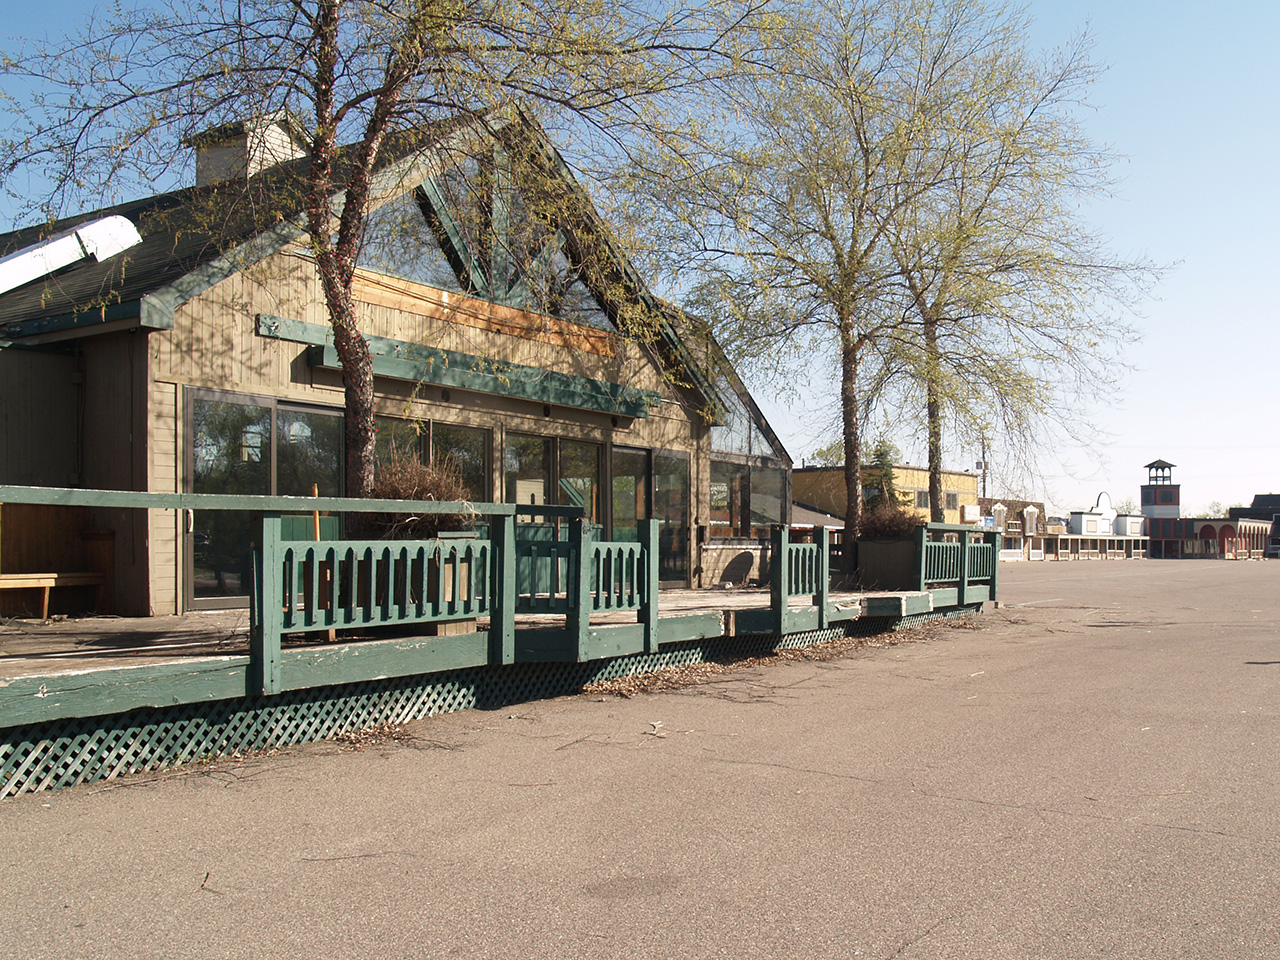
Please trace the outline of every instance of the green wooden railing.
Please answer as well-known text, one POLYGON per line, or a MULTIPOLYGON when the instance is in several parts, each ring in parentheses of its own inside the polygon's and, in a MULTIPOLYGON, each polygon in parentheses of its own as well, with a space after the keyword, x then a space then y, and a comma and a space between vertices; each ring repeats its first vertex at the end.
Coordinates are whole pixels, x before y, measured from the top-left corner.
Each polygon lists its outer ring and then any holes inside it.
MULTIPOLYGON (((264 519, 251 579, 251 648, 242 666, 245 693, 267 694, 329 683, 520 661, 578 661, 658 650, 660 642, 719 635, 726 622, 718 613, 688 613, 659 622, 659 520, 640 521, 637 541, 601 541, 580 508, 499 504, 108 491, 0 485, 0 502, 135 509, 260 511, 264 519), (341 539, 332 520, 319 541, 297 540, 296 515, 315 512, 469 514, 478 520, 472 533, 404 541, 341 539), (282 649, 285 639, 337 630, 375 636, 379 628, 469 622, 448 636, 420 636, 398 629, 385 644, 326 643, 282 649), (634 622, 591 624, 593 613, 634 612, 634 622)), ((737 611, 734 632, 782 635, 818 629, 858 614, 831 606, 829 531, 817 527, 805 542, 783 526, 772 531, 771 601, 768 609, 737 611)), ((930 609, 996 599, 997 533, 984 531, 979 544, 971 527, 930 525, 917 536, 919 589, 931 595, 930 609), (937 542, 945 534, 955 534, 955 542, 937 542)))
POLYGON ((813 542, 793 542, 790 527, 776 525, 771 532, 773 557, 770 580, 772 626, 781 634, 803 629, 821 629, 827 627, 829 618, 830 550, 828 530, 821 526, 813 528, 813 542), (794 609, 789 601, 799 597, 810 598, 808 608, 794 609))
MULTIPOLYGON (((449 540, 288 542, 282 539, 279 513, 264 514, 261 555, 256 559, 252 607, 252 640, 262 693, 279 692, 282 637, 323 629, 397 626, 470 620, 488 615, 491 662, 508 663, 515 659, 515 615, 563 615, 564 627, 552 627, 561 645, 556 658, 590 659, 591 613, 599 611, 635 611, 643 630, 643 650, 657 650, 658 588, 658 522, 642 521, 640 543, 597 542, 579 507, 515 507, 510 513, 540 518, 539 524, 516 524, 512 515, 492 515, 488 537, 449 540)), ((416 503, 417 513, 452 512, 451 506, 416 503)))
POLYGON ((386 541, 326 543, 281 544, 277 554, 283 567, 283 585, 294 579, 303 587, 291 604, 285 592, 280 630, 290 632, 375 625, 393 621, 400 623, 426 623, 485 616, 490 612, 490 543, 437 541, 391 542, 386 541))
POLYGON ((964 525, 929 523, 918 528, 916 535, 916 557, 919 574, 918 589, 933 594, 935 606, 963 606, 996 599, 999 543, 1000 532, 964 525), (941 539, 950 535, 956 539, 941 539))

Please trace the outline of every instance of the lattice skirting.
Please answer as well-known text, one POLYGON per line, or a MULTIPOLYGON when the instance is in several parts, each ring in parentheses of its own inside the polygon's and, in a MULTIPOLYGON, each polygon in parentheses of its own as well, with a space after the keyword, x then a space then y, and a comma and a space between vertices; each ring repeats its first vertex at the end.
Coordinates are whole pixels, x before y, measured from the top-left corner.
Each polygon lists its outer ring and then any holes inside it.
MULTIPOLYGON (((657 653, 583 663, 531 664, 476 668, 288 692, 272 696, 195 703, 86 718, 71 718, 0 730, 0 798, 106 779, 219 756, 318 741, 360 729, 405 722, 440 713, 473 708, 488 709, 525 701, 568 694, 591 682, 726 657, 755 655, 848 636, 865 636, 898 627, 889 618, 865 618, 825 630, 779 636, 730 637, 673 644, 657 653)), ((938 615, 907 618, 917 621, 938 615)))
POLYGON ((887 629, 897 631, 908 629, 919 626, 928 621, 964 618, 979 614, 982 608, 980 604, 943 609, 939 611, 905 616, 895 621, 887 629))

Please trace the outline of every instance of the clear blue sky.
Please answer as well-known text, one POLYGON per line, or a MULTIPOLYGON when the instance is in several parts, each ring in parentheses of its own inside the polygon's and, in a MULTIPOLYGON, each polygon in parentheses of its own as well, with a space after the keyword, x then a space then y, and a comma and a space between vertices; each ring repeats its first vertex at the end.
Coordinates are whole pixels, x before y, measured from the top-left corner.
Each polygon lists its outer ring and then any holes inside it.
POLYGON ((1062 451, 1081 479, 1060 476, 1053 482, 1055 499, 1063 507, 1081 505, 1099 487, 1117 497, 1134 496, 1145 475, 1140 466, 1158 457, 1173 462, 1186 507, 1194 510, 1212 501, 1248 503, 1254 494, 1280 490, 1280 434, 1274 418, 1280 393, 1272 361, 1277 327, 1276 226, 1280 221, 1280 115, 1280 66, 1273 47, 1280 32, 1280 6, 1267 2, 1099 2, 1064 4, 1041 0, 1031 5, 1040 42, 1053 45, 1087 21, 1097 42, 1097 57, 1111 67, 1097 87, 1098 112, 1089 120, 1095 135, 1125 155, 1119 199, 1096 210, 1097 222, 1112 234, 1119 249, 1143 251, 1158 262, 1175 263, 1139 322, 1144 337, 1133 354, 1135 366, 1122 407, 1094 414, 1112 440, 1093 449, 1062 451))
MULTIPOLYGON (((1274 374, 1280 331, 1275 282, 1280 216, 1280 64, 1273 47, 1280 34, 1280 4, 1262 1, 1202 3, 1146 0, 1036 0, 1030 4, 1036 44, 1054 47, 1087 25, 1095 38, 1097 59, 1109 66, 1093 97, 1097 110, 1085 120, 1093 135, 1122 154, 1118 198, 1098 205, 1091 214, 1121 252, 1143 254, 1158 262, 1175 264, 1136 321, 1143 338, 1130 354, 1134 366, 1121 405, 1084 412, 1101 428, 1095 442, 1046 450, 1039 463, 1045 481, 1032 491, 1061 511, 1088 506, 1103 489, 1116 501, 1137 495, 1144 464, 1159 457, 1174 463, 1186 507, 1194 511, 1213 501, 1247 503, 1255 493, 1280 491, 1280 427, 1274 414, 1280 394, 1280 376, 1274 374)), ((757 397, 797 461, 830 439, 831 409, 790 400, 772 401, 759 389, 757 397)), ((95 5, 89 0, 47 0, 40 4, 10 4, 0 34, 6 37, 58 32, 83 18, 95 5)), ((924 459, 911 425, 893 431, 911 460, 924 459)), ((949 450, 950 466, 972 469, 974 451, 949 450)))

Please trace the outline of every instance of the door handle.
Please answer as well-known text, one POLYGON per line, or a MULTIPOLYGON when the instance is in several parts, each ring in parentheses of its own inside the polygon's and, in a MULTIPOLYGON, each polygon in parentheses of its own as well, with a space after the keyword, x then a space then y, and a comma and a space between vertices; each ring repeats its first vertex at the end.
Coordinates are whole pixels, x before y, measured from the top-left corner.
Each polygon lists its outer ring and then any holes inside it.
POLYGON ((192 534, 194 530, 194 509, 184 509, 185 519, 185 534, 192 534))

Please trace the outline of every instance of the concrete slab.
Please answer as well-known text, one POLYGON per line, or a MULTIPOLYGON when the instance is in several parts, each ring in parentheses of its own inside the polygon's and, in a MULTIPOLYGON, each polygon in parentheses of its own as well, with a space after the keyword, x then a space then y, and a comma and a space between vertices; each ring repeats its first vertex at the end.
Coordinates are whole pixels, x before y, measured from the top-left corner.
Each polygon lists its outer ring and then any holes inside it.
POLYGON ((1273 957, 1280 942, 1280 892, 1273 862, 1280 815, 1280 563, 1130 561, 1002 566, 1005 606, 972 622, 935 624, 918 642, 865 648, 847 659, 748 666, 685 689, 620 699, 587 695, 422 720, 392 739, 337 743, 11 800, 0 806, 6 910, 0 911, 0 956, 39 958, 307 957, 668 958, 928 958, 932 960, 1273 957))

